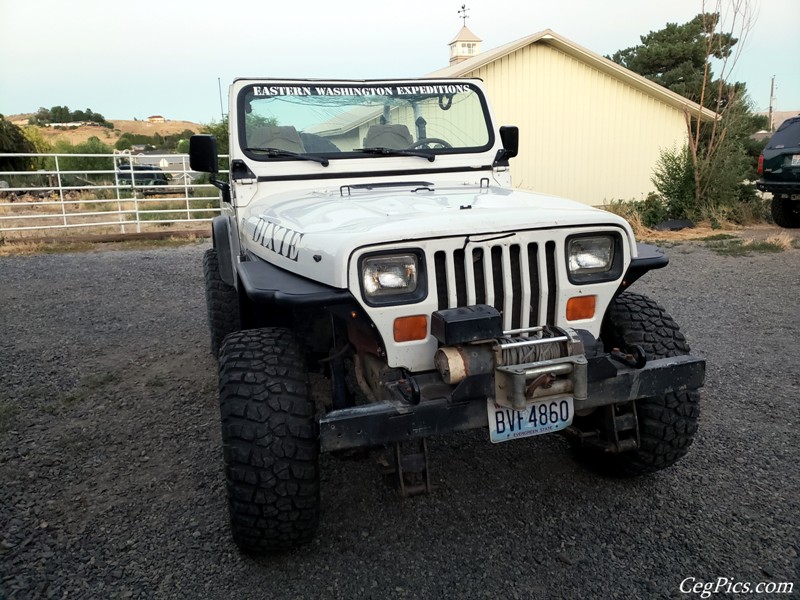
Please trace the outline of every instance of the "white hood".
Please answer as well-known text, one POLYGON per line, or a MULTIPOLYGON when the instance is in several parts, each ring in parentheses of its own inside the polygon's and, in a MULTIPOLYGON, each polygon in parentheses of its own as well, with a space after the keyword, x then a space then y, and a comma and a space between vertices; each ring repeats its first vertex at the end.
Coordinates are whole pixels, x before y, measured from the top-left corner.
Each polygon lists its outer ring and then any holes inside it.
POLYGON ((473 186, 441 187, 434 188, 418 187, 363 189, 341 189, 288 193, 281 198, 270 197, 268 206, 256 200, 240 212, 244 242, 250 251, 279 266, 335 287, 347 288, 347 266, 350 255, 357 248, 377 244, 383 246, 417 240, 468 235, 474 236, 545 228, 602 225, 615 225, 624 229, 634 252, 633 236, 627 223, 617 215, 557 197, 497 187, 479 188, 473 186))

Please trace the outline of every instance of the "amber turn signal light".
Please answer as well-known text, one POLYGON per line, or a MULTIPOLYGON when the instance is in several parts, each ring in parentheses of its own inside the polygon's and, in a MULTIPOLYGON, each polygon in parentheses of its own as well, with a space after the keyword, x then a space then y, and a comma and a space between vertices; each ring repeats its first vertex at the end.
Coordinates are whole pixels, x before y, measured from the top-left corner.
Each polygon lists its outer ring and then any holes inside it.
POLYGON ((595 313, 596 301, 597 296, 585 296, 573 297, 568 300, 566 310, 566 317, 568 321, 573 321, 593 318, 595 313))
POLYGON ((427 318, 425 315, 412 316, 397 318, 394 322, 394 340, 397 342, 405 342, 409 341, 422 340, 426 339, 428 327, 427 318))

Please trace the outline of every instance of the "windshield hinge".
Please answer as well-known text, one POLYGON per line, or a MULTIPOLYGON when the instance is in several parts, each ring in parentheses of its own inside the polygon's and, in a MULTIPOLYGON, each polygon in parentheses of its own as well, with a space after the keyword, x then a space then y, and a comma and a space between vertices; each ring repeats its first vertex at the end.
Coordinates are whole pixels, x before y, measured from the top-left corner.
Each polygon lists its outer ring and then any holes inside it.
POLYGON ((231 163, 230 175, 232 180, 234 180, 239 184, 253 184, 257 181, 256 176, 242 159, 234 159, 231 163))

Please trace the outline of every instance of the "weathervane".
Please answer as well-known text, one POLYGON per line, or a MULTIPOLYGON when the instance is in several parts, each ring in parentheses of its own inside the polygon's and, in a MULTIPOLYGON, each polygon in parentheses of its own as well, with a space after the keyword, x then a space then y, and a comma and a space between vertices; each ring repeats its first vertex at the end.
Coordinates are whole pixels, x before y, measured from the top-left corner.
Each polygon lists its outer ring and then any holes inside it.
POLYGON ((467 8, 465 4, 463 4, 458 12, 459 16, 459 18, 463 19, 463 25, 466 26, 466 19, 470 17, 466 14, 470 9, 467 8))

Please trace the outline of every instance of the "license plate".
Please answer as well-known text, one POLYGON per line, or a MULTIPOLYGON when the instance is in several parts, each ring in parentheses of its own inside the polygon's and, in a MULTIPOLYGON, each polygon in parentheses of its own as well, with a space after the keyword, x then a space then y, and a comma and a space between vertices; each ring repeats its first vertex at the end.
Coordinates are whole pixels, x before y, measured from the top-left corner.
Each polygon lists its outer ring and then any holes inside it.
POLYGON ((800 154, 797 154, 792 156, 791 162, 791 166, 800 166, 800 154))
POLYGON ((492 399, 487 400, 487 406, 490 437, 491 442, 495 443, 558 431, 566 428, 571 424, 573 417, 573 398, 569 396, 561 396, 556 398, 530 403, 521 411, 497 405, 492 399))

